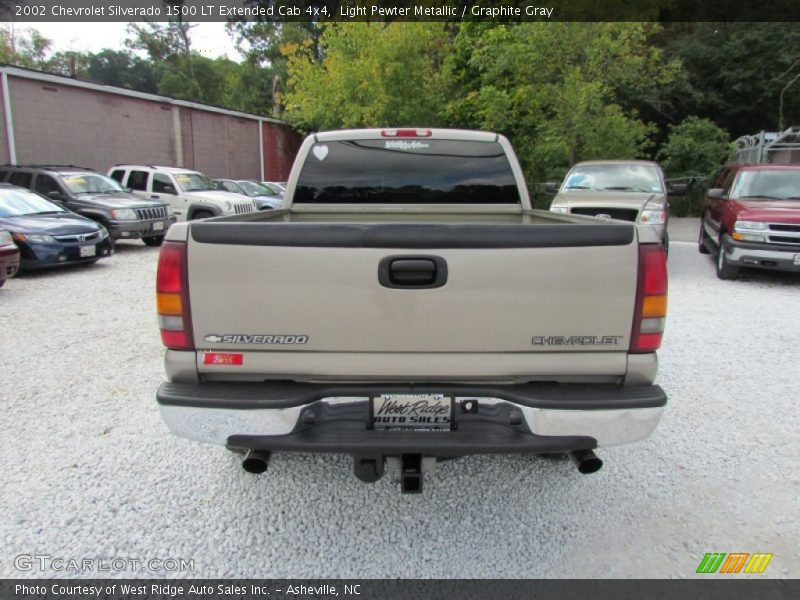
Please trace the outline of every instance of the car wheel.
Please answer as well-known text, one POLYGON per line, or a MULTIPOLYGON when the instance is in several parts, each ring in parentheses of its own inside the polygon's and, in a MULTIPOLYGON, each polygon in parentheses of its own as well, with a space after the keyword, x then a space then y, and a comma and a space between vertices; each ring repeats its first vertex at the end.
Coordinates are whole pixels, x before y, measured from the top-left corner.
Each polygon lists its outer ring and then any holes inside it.
POLYGON ((164 240, 164 236, 155 236, 151 237, 146 237, 142 238, 142 240, 146 246, 152 247, 156 247, 161 246, 164 240))
POLYGON ((734 280, 738 278, 739 272, 739 267, 729 263, 726 257, 727 247, 723 236, 720 236, 719 241, 719 249, 716 264, 716 273, 719 278, 725 280, 734 280))
POLYGON ((665 254, 665 258, 668 258, 669 254, 669 235, 666 231, 664 237, 662 244, 664 249, 665 254))
POLYGON ((190 220, 197 220, 202 219, 209 218, 214 216, 211 212, 207 211, 196 211, 192 216, 190 220))
POLYGON ((708 239, 709 239, 704 227, 702 217, 701 217, 699 234, 698 243, 698 249, 699 253, 708 255, 710 253, 708 249, 705 244, 708 239))
POLYGON ((2 288, 5 284, 6 283, 6 279, 0 279, 0 288, 2 288))

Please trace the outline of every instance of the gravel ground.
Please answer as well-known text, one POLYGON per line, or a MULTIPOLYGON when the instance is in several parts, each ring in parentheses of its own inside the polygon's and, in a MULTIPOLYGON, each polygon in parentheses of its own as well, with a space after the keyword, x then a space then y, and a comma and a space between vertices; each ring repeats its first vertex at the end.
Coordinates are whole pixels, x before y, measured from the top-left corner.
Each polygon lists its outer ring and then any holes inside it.
POLYGON ((797 424, 800 277, 755 272, 736 282, 717 281, 710 258, 698 254, 694 243, 672 243, 670 312, 659 380, 670 396, 669 410, 656 433, 646 442, 599 451, 606 464, 598 474, 581 477, 568 461, 525 457, 474 457, 443 463, 422 496, 401 496, 386 478, 373 486, 355 480, 347 457, 277 454, 266 476, 244 474, 235 456, 218 447, 203 446, 171 436, 160 420, 153 394, 162 378, 161 351, 154 310, 153 289, 157 250, 123 242, 114 257, 97 265, 24 276, 10 281, 0 293, 0 402, 0 476, 4 485, 0 503, 0 576, 57 576, 56 570, 21 572, 14 568, 15 555, 36 553, 65 558, 194 559, 194 571, 170 573, 163 569, 119 575, 235 577, 691 577, 704 552, 771 552, 776 555, 763 576, 800 577, 800 476, 796 465, 800 441, 797 424))

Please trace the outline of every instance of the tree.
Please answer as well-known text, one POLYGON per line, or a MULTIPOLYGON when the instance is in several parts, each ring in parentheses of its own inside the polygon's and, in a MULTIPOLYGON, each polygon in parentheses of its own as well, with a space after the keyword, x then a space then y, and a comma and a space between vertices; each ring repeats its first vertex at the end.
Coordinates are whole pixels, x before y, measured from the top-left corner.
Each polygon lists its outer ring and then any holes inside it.
POLYGON ((639 117, 637 102, 658 97, 659 91, 673 79, 680 67, 675 61, 665 60, 660 50, 651 46, 648 41, 658 27, 652 24, 630 23, 525 23, 512 25, 462 24, 454 41, 454 49, 446 63, 448 83, 446 114, 451 124, 500 131, 511 137, 529 178, 538 181, 560 176, 576 161, 597 158, 630 158, 645 155, 653 128, 639 117))
MULTIPOLYGON (((102 84, 117 86, 155 94, 158 90, 158 74, 152 63, 137 56, 128 51, 121 51, 105 49, 98 52, 80 56, 78 62, 77 75, 102 84)), ((62 69, 58 70, 66 74, 70 74, 62 69)))
POLYGON ((800 96, 797 85, 786 87, 800 72, 800 26, 796 23, 675 23, 670 25, 654 40, 663 48, 666 55, 681 62, 686 76, 677 80, 668 95, 670 103, 675 107, 670 120, 674 123, 691 114, 710 119, 735 137, 764 130, 777 130, 781 125, 781 97, 783 97, 783 126, 800 125, 800 96))
POLYGON ((125 45, 132 50, 143 50, 147 52, 151 62, 155 63, 160 72, 159 92, 167 94, 167 90, 177 89, 182 92, 181 97, 200 97, 202 93, 195 74, 195 57, 192 51, 190 31, 195 26, 178 19, 162 25, 158 23, 148 23, 144 25, 132 24, 127 27, 129 36, 125 41, 125 45))
MULTIPOLYGON (((319 59, 319 37, 321 32, 318 24, 313 22, 232 22, 227 24, 228 33, 236 40, 237 49, 245 58, 243 65, 245 69, 243 76, 262 94, 268 94, 271 106, 269 112, 280 119, 283 109, 283 96, 288 78, 287 59, 281 49, 290 46, 307 46, 311 55, 319 59), (270 78, 269 82, 261 81, 261 74, 269 74, 270 78), (269 70, 261 71, 262 67, 269 70)), ((248 86, 244 91, 253 91, 248 86)))
POLYGON ((52 47, 52 41, 42 35, 35 29, 31 28, 18 34, 13 23, 8 23, 0 29, 0 61, 14 65, 42 70, 46 70, 48 63, 48 55, 52 47))
POLYGON ((667 142, 661 147, 658 156, 666 173, 670 177, 708 177, 728 158, 730 151, 730 137, 725 131, 709 120, 690 115, 678 125, 670 127, 670 131, 667 142))
POLYGON ((284 45, 288 72, 288 90, 285 97, 286 118, 301 129, 353 127, 410 126, 433 125, 440 121, 439 108, 444 102, 441 86, 441 69, 447 38, 443 23, 331 23, 325 25, 319 39, 319 51, 309 42, 284 45))

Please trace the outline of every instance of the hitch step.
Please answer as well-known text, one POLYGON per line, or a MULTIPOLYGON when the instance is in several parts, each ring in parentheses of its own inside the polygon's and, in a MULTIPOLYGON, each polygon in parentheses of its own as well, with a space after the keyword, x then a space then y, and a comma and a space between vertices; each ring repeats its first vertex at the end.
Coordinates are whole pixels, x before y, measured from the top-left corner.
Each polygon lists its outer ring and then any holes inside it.
POLYGON ((401 456, 401 493, 421 493, 423 488, 422 456, 418 454, 405 454, 401 456))

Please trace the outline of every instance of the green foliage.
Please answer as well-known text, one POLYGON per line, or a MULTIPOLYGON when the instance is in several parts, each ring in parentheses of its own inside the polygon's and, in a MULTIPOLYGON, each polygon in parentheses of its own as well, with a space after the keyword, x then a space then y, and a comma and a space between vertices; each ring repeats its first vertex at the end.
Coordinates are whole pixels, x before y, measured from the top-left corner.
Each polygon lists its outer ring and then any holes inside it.
POLYGON ((575 162, 595 158, 631 158, 645 155, 653 127, 641 120, 629 99, 656 97, 662 87, 672 80, 679 68, 677 63, 664 60, 659 50, 648 45, 648 38, 657 28, 653 25, 634 23, 523 23, 515 25, 463 25, 454 39, 455 49, 446 62, 450 99, 445 109, 450 122, 463 126, 502 131, 512 138, 528 178, 535 181, 559 177, 575 162))
POLYGON ((141 25, 133 23, 127 26, 128 37, 125 41, 125 45, 132 50, 144 50, 153 62, 174 62, 181 56, 188 56, 191 52, 190 31, 193 26, 187 23, 173 21, 163 25, 158 23, 148 23, 141 25))
MULTIPOLYGON (((449 23, 228 23, 227 28, 245 58, 243 62, 203 57, 192 49, 191 24, 180 22, 131 25, 126 50, 93 53, 53 52, 50 41, 31 29, 15 34, 13 23, 0 26, 0 61, 105 83, 284 118, 302 130, 379 126, 432 126, 488 129, 510 136, 530 182, 559 179, 575 161, 597 158, 659 157, 670 176, 705 175, 725 158, 731 137, 800 124, 800 25, 793 23, 672 23, 664 26, 627 19, 623 22, 449 23)), ((657 14, 669 0, 644 0, 625 9, 646 15, 657 14)), ((578 14, 594 15, 590 0, 569 5, 578 14)))
POLYGON ((730 139, 727 133, 708 119, 704 119, 694 116, 689 116, 677 126, 671 126, 667 142, 663 145, 658 153, 658 157, 668 177, 708 177, 720 166, 725 162, 730 153, 730 139))
POLYGON ((6 23, 0 30, 0 62, 36 69, 45 70, 49 65, 48 56, 53 43, 34 29, 30 29, 22 33, 15 32, 13 23, 6 23))
POLYGON ((672 23, 655 42, 663 48, 666 55, 682 62, 684 72, 666 96, 673 109, 667 111, 670 122, 677 122, 692 114, 711 119, 734 137, 766 130, 776 130, 781 126, 780 109, 782 90, 784 103, 783 127, 800 124, 800 80, 786 87, 800 71, 800 26, 796 23, 672 23))
POLYGON ((677 62, 665 60, 661 52, 647 43, 650 36, 659 29, 654 25, 629 23, 529 23, 510 25, 467 23, 451 29, 436 23, 340 23, 324 25, 317 46, 309 42, 284 46, 289 77, 285 116, 301 129, 384 126, 454 126, 499 131, 511 136, 529 179, 538 180, 561 175, 576 161, 595 158, 634 158, 648 151, 652 126, 640 119, 633 100, 656 99, 664 86, 670 83, 679 69, 677 62))
MULTIPOLYGON (((106 49, 94 54, 83 55, 82 59, 78 61, 78 75, 96 81, 109 85, 113 85, 146 92, 154 93, 158 91, 158 73, 153 63, 126 51, 118 51, 106 49)), ((68 75, 68 71, 62 66, 59 70, 68 75)))
POLYGON ((438 121, 438 111, 444 100, 440 86, 441 80, 440 70, 447 37, 442 23, 332 23, 324 26, 316 49, 309 41, 301 44, 287 44, 284 48, 289 76, 285 102, 286 118, 301 129, 359 127, 435 125, 438 121))
POLYGON ((257 93, 261 99, 270 98, 272 103, 270 112, 277 117, 282 118, 284 94, 288 77, 287 60, 281 49, 288 46, 302 45, 308 48, 311 55, 317 56, 320 27, 314 22, 294 22, 279 23, 268 22, 237 22, 227 24, 228 33, 235 38, 239 52, 245 57, 246 71, 242 74, 248 85, 241 92, 252 95, 257 93), (262 79, 260 72, 261 67, 268 67, 269 79, 262 79))

